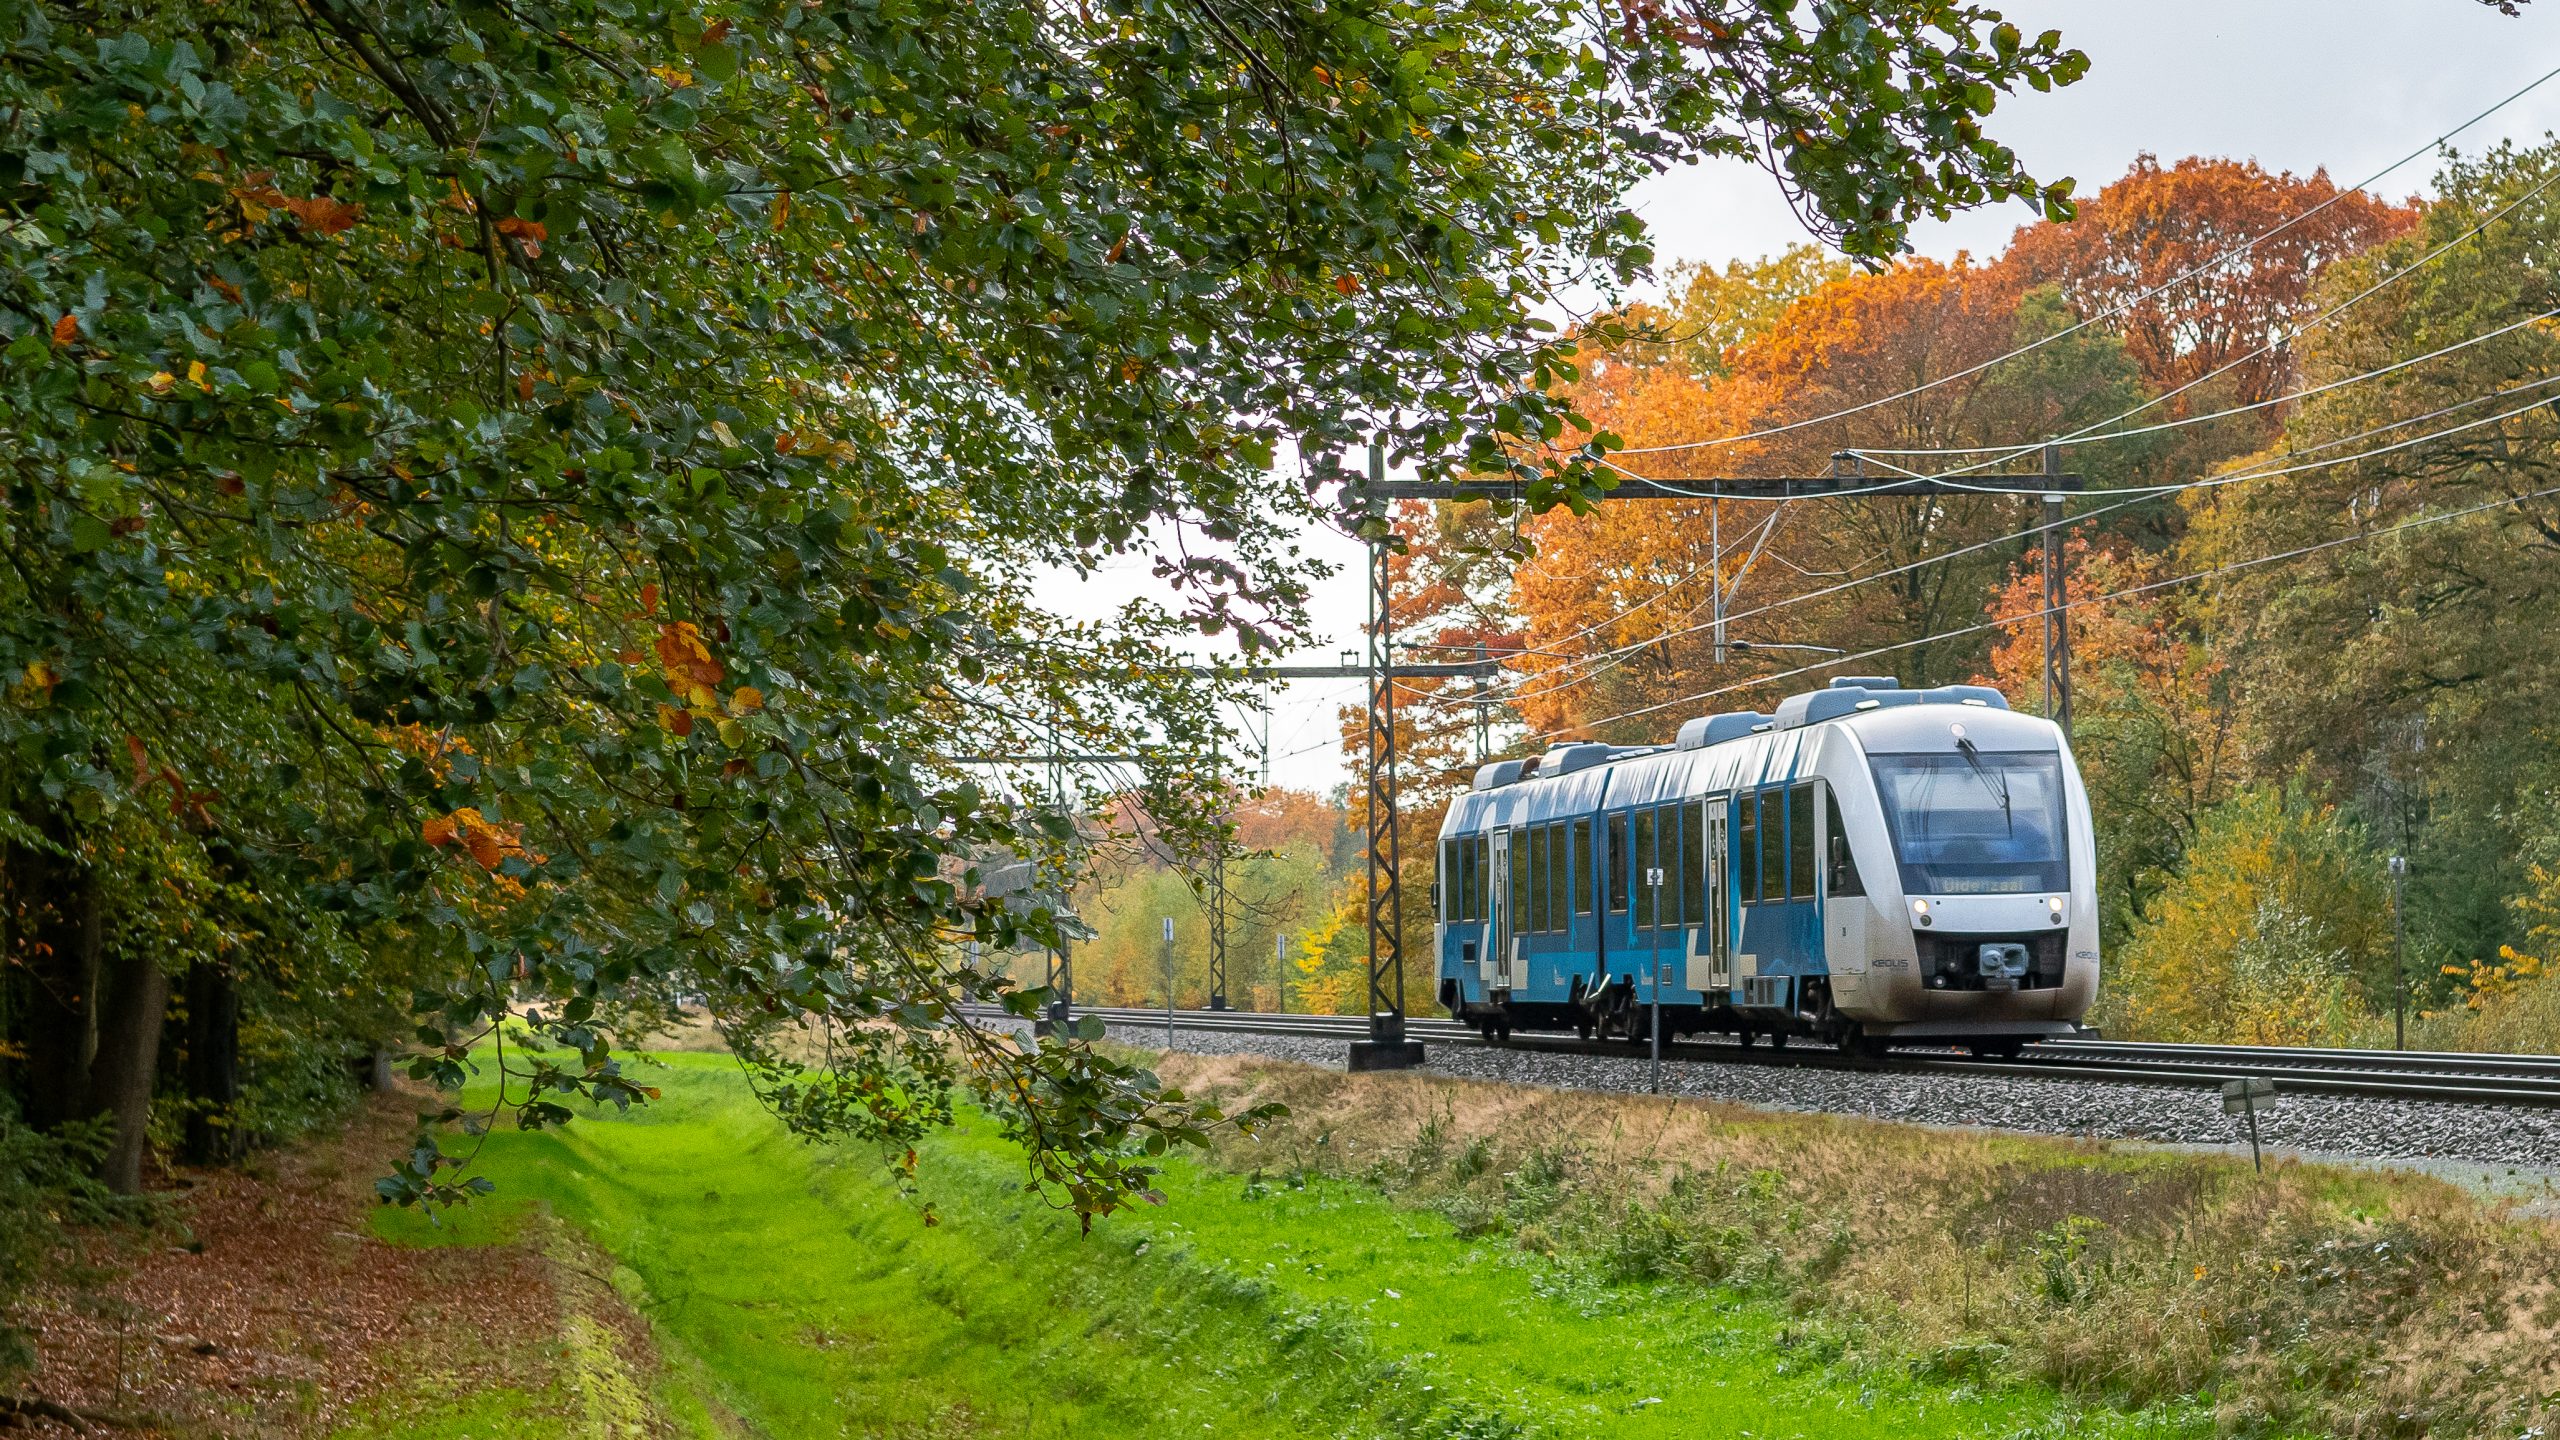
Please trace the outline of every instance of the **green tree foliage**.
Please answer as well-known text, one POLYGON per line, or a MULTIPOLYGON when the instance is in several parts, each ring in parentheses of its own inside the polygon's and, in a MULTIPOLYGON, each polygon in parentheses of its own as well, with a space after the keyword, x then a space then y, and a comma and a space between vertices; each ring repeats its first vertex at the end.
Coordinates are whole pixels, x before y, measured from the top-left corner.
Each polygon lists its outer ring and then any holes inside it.
POLYGON ((2112 941, 2098 1019, 2112 1031, 2163 1040, 2229 1040, 2267 1044, 2343 1043, 2355 1039, 2375 998, 2388 1008, 2391 922, 2381 868, 2361 831, 2338 808, 2263 787, 2244 792, 2206 814, 2176 873, 2145 916, 2112 941))
POLYGON ((1789 306, 1824 286, 1854 274, 1853 264, 1816 246, 1800 244, 1753 261, 1733 260, 1720 271, 1703 262, 1675 267, 1667 278, 1673 301, 1669 316, 1678 352, 1692 373, 1709 376, 1726 373, 1728 353, 1767 332, 1789 306))
POLYGON ((111 1193, 93 1174, 110 1140, 103 1121, 91 1120, 44 1133, 25 1123, 12 1100, 0 1094, 0 1385, 13 1385, 31 1369, 35 1360, 34 1333, 22 1308, 40 1282, 56 1280, 73 1267, 68 1252, 75 1228, 148 1219, 149 1205, 111 1193))
POLYGON ((2450 355, 2310 398, 2289 421, 2274 460, 2291 464, 2381 449, 2349 464, 2201 492, 2185 557, 2195 569, 2362 535, 2377 537, 2234 576, 2212 592, 2212 625, 2242 705, 2255 766, 2272 776, 2298 767, 2361 811, 2381 843, 2411 855, 2410 900, 2419 974, 2489 958, 2522 939, 2508 901, 2527 887, 2521 857, 2535 838, 2527 797, 2553 781, 2548 717, 2560 699, 2560 653, 2532 617, 2552 612, 2560 593, 2560 423, 2543 403, 2560 345, 2543 314, 2559 304, 2560 218, 2547 199, 2560 149, 2549 145, 2453 161, 2440 178, 2441 195, 2413 231, 2331 271, 2324 288, 2329 304, 2381 284, 2373 295, 2299 341, 2303 381, 2324 384, 2488 335, 2450 355), (2483 505, 2482 513, 2385 535, 2376 532, 2483 505))
MULTIPOLYGON (((242 855, 257 890, 433 959, 421 1074, 458 1081, 468 1042, 521 996, 537 1033, 575 1058, 520 1057, 512 1109, 528 1125, 647 1095, 606 1048, 633 1005, 677 990, 705 996, 795 1124, 905 1146, 964 1074, 1000 1097, 1052 1195, 1094 1212, 1144 1186, 1119 1143, 1140 1129, 1187 1137, 1207 1118, 1081 1044, 1021 1052, 955 1020, 951 1002, 1000 988, 953 955, 1052 935, 1056 906, 977 890, 973 857, 1058 843, 1064 820, 999 798, 938 757, 1024 748, 1058 716, 1073 740, 1206 751, 1206 707, 1152 676, 1161 636, 1189 626, 1260 645, 1291 628, 1305 584, 1284 544, 1337 455, 1380 434, 1425 476, 1511 466, 1560 494, 1589 482, 1590 455, 1538 447, 1566 430, 1565 351, 1536 310, 1564 279, 1637 274, 1651 257, 1619 195, 1640 176, 1699 155, 1763 155, 1806 215, 1851 254, 1892 254, 1911 219, 2014 196, 2065 214, 2068 184, 2040 185, 1980 125, 2005 90, 2074 80, 2086 59, 1968 4, 1859 0, 1812 14, 1762 0, 1713 15, 1631 3, 1604 38, 1580 9, 1538 0, 1232 7, 1133 0, 1073 8, 757 0, 667 7, 624 0, 217 0, 92 7, 0 0, 0 431, 8 498, 0 517, 0 749, 11 810, 79 867, 114 868, 95 835, 126 810, 242 855), (1034 586, 1161 540, 1174 607, 1103 628, 1057 621, 1034 586), (756 1045, 765 1016, 829 1025, 837 1061, 807 1071, 756 1045), (1289 452, 1307 485, 1269 478, 1289 452)), ((431 1148, 384 1190, 401 1201, 454 1194, 431 1148)))

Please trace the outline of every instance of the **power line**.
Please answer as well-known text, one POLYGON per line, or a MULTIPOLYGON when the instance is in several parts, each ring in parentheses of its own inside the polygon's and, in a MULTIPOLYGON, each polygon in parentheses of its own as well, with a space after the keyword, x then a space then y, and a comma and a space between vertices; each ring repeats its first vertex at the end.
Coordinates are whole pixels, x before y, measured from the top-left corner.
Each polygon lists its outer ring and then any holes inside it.
POLYGON ((2244 255, 2266 241, 2376 183, 2560 75, 2560 67, 2556 67, 2353 186, 2341 188, 2330 197, 2226 251, 2154 287, 2054 333, 1964 369, 1935 378, 1896 393, 1814 417, 1725 437, 1621 450, 1622 456, 1717 447, 1765 438, 1839 420, 1922 394, 2033 352, 2101 322, 2113 319, 2164 293, 2244 255))
MULTIPOLYGON (((2064 603, 2051 609, 2062 611, 2132 597, 2455 520, 2560 494, 2560 484, 2526 493, 2270 554, 2064 603)), ((2045 606, 2004 617, 1964 626, 1657 703, 1565 728, 1588 730, 1761 685, 1834 668, 1940 641, 2033 621, 2047 613, 2045 606)), ((1531 731, 1541 738, 1563 734, 1564 730, 1531 731)))
MULTIPOLYGON (((2119 495, 2129 497, 2057 522, 2051 521, 1780 600, 1723 618, 1728 625, 1938 564, 2096 518, 2160 496, 2312 471, 2366 460, 2504 421, 2546 407, 2547 399, 2537 399, 2490 416, 2347 455, 2289 466, 2270 462, 2226 474, 2155 486, 2113 488, 2082 493, 2092 496, 2119 495)), ((1490 696, 1507 704, 1557 693, 1595 677, 1601 670, 1590 670, 1536 690, 1518 688, 1547 678, 1568 665, 1520 678, 1511 692, 1490 696)), ((2432 419, 2489 399, 2546 386, 2560 380, 2558 374, 2507 388, 2425 414, 2377 427, 2349 440, 2432 419)), ((1690 624, 1585 657, 1572 665, 1596 665, 1706 629, 1706 625, 1690 624)))
POLYGON ((2171 400, 2287 343, 2304 332, 2329 321, 2352 306, 2429 265, 2459 245, 2482 234, 2488 227, 2560 181, 2560 167, 2550 175, 2470 228, 2402 268, 2368 286, 2299 325, 2272 337, 2257 347, 2192 380, 2143 401, 2108 419, 2100 420, 2071 433, 2031 443, 1934 477, 1943 482, 1952 476, 1989 469, 2050 444, 2065 445, 2086 440, 2097 431, 2171 400))
MULTIPOLYGON (((2250 403, 2200 415, 2183 417, 2105 434, 2056 439, 2049 444, 2076 446, 2136 437, 2209 422, 2301 400, 2388 375, 2493 340, 2560 315, 2560 306, 2445 346, 2421 355, 2400 360, 2358 374, 2250 403)), ((2019 454, 2019 447, 2013 445, 1883 449, 1853 448, 1847 453, 1884 462, 1882 457, 1981 454, 2019 454)))

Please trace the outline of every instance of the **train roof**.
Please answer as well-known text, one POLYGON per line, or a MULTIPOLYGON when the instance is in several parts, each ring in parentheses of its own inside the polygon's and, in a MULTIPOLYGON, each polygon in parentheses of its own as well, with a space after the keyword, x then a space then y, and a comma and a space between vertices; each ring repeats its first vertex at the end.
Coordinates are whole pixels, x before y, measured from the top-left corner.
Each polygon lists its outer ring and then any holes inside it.
POLYGON ((1471 789, 1477 792, 1496 790, 1528 779, 1557 777, 1598 766, 1674 752, 1704 750, 1762 735, 1801 729, 1888 709, 1924 705, 1947 705, 2009 711, 2006 699, 1994 688, 1975 685, 1952 685, 1906 690, 1890 677, 1841 677, 1823 689, 1790 696, 1769 713, 1727 712, 1684 722, 1671 746, 1615 746, 1594 742, 1571 742, 1555 745, 1541 755, 1490 762, 1477 770, 1471 789))

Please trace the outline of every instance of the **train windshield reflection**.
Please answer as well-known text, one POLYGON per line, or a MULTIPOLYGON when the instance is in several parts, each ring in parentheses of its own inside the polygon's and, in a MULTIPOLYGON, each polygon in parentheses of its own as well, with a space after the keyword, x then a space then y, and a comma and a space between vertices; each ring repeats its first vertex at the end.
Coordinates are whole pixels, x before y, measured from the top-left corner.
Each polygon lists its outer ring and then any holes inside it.
POLYGON ((2068 884, 2061 763, 2056 752, 1973 752, 1969 754, 1884 754, 1871 757, 1906 896, 2062 892, 2068 884))

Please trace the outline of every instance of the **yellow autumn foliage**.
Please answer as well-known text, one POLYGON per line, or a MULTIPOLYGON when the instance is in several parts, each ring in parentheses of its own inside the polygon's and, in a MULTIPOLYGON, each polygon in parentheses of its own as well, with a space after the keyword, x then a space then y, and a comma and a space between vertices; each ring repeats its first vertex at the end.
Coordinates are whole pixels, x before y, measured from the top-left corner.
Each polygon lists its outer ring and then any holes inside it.
POLYGON ((2176 876, 2125 936, 2113 938, 2097 1019, 2111 1035, 2152 1040, 2276 1044, 2345 1044, 2356 1037, 2369 1004, 2388 1006, 2388 992, 2368 996, 2366 979, 2388 963, 2391 930, 2382 866, 2336 809, 2268 790, 2246 791, 2206 814, 2176 876))
POLYGON ((2529 888, 2510 903, 2524 925, 2529 951, 2502 945, 2497 961, 2444 967, 2465 981, 2458 1004, 2424 1017, 2412 1031, 2412 1043, 2425 1048, 2540 1054, 2560 1052, 2560 872, 2543 863, 2528 865, 2529 888))

